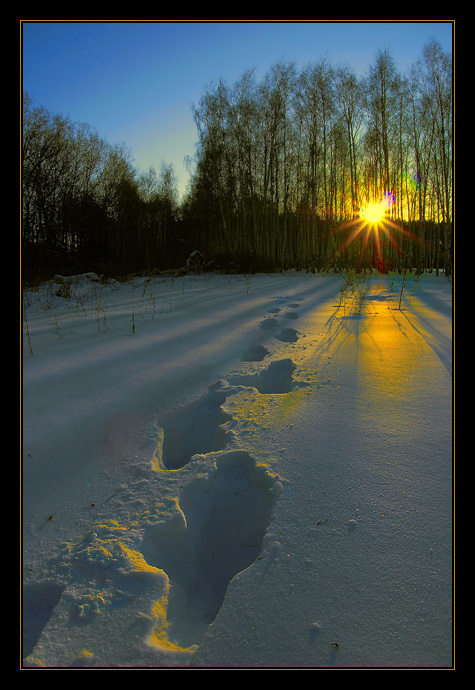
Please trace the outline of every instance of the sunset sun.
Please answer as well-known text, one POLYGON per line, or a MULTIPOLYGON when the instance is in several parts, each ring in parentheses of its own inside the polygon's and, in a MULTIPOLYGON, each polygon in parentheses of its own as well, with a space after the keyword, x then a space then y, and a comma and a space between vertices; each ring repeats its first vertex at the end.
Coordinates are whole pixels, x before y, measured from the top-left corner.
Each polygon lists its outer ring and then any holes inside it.
POLYGON ((386 209, 383 203, 369 203, 366 207, 362 209, 361 216, 362 218, 370 223, 375 224, 379 223, 384 217, 385 211, 386 209))
POLYGON ((396 197, 391 191, 386 191, 379 200, 372 199, 360 207, 359 213, 354 219, 343 224, 340 228, 345 230, 345 236, 340 246, 340 251, 345 253, 354 242, 358 248, 359 262, 365 261, 365 257, 371 257, 370 261, 382 271, 385 266, 384 254, 388 251, 388 247, 392 248, 393 254, 401 251, 402 237, 412 237, 411 233, 401 225, 390 218, 391 209, 395 207, 396 197))

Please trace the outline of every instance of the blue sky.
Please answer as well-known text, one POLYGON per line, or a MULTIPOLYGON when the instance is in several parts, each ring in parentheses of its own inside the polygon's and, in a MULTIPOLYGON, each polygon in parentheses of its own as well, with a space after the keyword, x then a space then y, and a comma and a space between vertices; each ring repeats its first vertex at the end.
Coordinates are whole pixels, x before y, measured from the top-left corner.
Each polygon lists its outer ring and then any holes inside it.
POLYGON ((452 51, 452 22, 312 22, 105 22, 30 22, 25 20, 22 26, 22 65, 23 87, 32 97, 34 105, 43 106, 53 114, 68 115, 73 122, 85 122, 95 128, 100 136, 112 144, 123 143, 130 149, 137 169, 145 171, 151 166, 159 171, 162 161, 173 164, 181 193, 185 190, 188 177, 183 161, 185 156, 194 154, 197 137, 192 115, 192 104, 197 105, 206 87, 220 78, 233 84, 247 68, 255 67, 258 82, 271 66, 282 58, 295 62, 298 69, 326 55, 332 65, 347 64, 362 75, 374 61, 378 49, 388 49, 402 73, 422 56, 422 48, 433 36, 447 53, 452 51))

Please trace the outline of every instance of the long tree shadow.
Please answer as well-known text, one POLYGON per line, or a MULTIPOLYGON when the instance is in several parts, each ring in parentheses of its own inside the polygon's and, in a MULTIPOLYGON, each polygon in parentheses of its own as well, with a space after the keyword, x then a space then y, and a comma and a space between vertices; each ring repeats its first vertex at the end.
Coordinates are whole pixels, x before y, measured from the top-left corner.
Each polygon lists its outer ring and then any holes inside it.
POLYGON ((435 353, 450 375, 452 375, 453 370, 452 349, 452 341, 444 335, 427 320, 419 314, 406 310, 392 310, 392 315, 401 330, 405 331, 401 319, 405 319, 409 328, 419 335, 429 346, 435 353))

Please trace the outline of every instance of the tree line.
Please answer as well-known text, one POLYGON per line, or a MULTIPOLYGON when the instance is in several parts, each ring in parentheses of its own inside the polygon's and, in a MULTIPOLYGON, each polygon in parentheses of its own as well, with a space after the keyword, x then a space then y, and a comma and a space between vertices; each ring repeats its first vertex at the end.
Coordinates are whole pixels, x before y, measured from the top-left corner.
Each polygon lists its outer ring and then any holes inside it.
POLYGON ((106 273, 125 273, 158 266, 163 267, 175 261, 175 225, 178 202, 177 186, 173 166, 164 164, 158 173, 151 167, 147 173, 137 173, 133 166, 130 151, 123 145, 111 145, 104 140, 87 124, 75 123, 60 115, 52 115, 42 107, 33 107, 28 94, 23 94, 22 178, 22 260, 25 279, 40 278, 56 273, 72 273, 91 269, 106 273))
POLYGON ((434 39, 424 47, 421 59, 403 76, 388 51, 379 51, 365 76, 359 77, 349 66, 333 67, 324 57, 298 71, 293 62, 278 61, 258 83, 253 70, 248 70, 232 85, 220 80, 208 87, 193 111, 198 141, 195 154, 188 159, 192 176, 186 197, 179 202, 173 166, 163 164, 159 172, 136 173, 126 148, 108 145, 90 128, 32 106, 27 94, 24 98, 22 183, 24 263, 36 272, 95 270, 118 273, 183 266, 188 253, 197 248, 213 266, 242 271, 298 269, 315 270, 375 266, 374 245, 363 232, 349 243, 362 207, 388 193, 393 201, 385 217, 386 230, 378 239, 379 268, 428 270, 443 268, 450 272, 452 247, 453 145, 452 62, 434 39))

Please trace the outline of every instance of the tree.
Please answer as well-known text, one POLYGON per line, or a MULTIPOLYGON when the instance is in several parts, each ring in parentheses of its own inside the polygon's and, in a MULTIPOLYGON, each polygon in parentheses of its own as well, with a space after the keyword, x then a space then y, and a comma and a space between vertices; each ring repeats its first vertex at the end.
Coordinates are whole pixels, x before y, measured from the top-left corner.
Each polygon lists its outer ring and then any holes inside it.
POLYGON ((335 84, 335 91, 339 116, 344 124, 346 133, 349 159, 350 177, 351 212, 354 217, 359 209, 358 174, 357 162, 358 158, 357 144, 363 120, 363 111, 362 107, 363 95, 362 88, 356 76, 348 67, 337 69, 335 84))
POLYGON ((328 162, 327 157, 330 135, 333 125, 334 107, 334 72, 325 58, 316 63, 308 65, 301 74, 299 82, 299 105, 304 131, 306 135, 307 155, 307 179, 309 200, 312 208, 318 209, 322 216, 332 216, 328 198, 328 162), (321 186, 323 190, 323 199, 319 194, 321 186))
POLYGON ((397 78, 394 60, 387 51, 378 51, 374 65, 370 66, 369 75, 367 80, 366 89, 369 135, 367 141, 374 147, 375 159, 378 164, 378 170, 373 172, 376 188, 372 191, 377 199, 383 193, 392 189, 391 163, 390 156, 395 127, 395 114, 397 110, 397 78))
POLYGON ((435 129, 436 138, 433 153, 433 179, 439 203, 443 222, 450 222, 452 215, 452 193, 451 174, 453 158, 452 149, 453 126, 452 117, 452 65, 450 56, 442 51, 440 43, 433 39, 423 48, 423 61, 420 67, 422 82, 422 95, 425 105, 428 109, 435 129))

